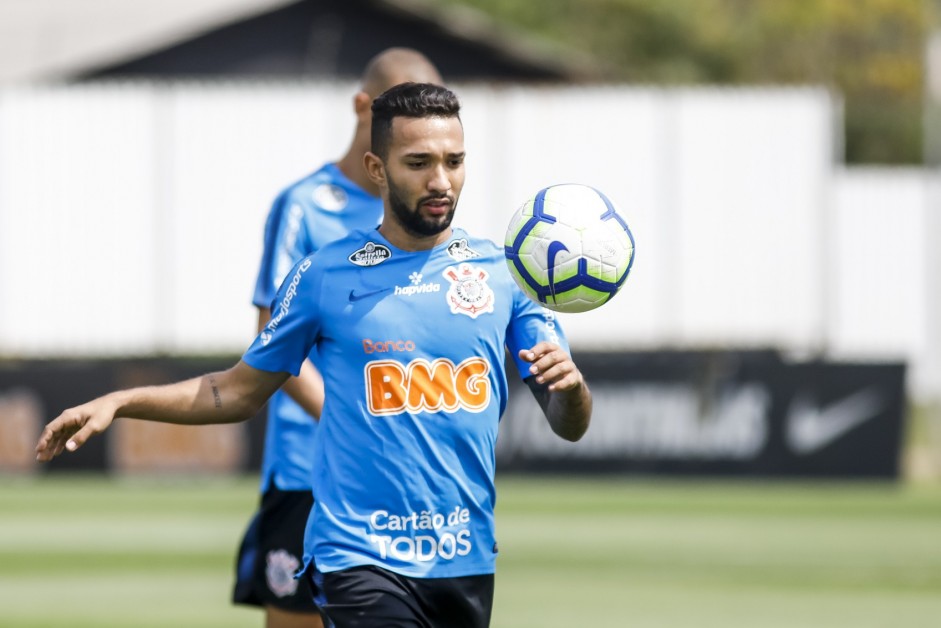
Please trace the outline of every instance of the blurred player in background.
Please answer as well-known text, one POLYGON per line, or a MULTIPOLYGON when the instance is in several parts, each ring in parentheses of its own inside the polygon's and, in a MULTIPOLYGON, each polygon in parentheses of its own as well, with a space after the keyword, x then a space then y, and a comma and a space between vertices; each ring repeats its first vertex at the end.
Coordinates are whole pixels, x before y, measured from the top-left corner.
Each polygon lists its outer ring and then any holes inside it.
MULTIPOLYGON (((304 529, 313 501, 311 490, 313 466, 318 463, 312 456, 316 420, 292 398, 304 386, 322 396, 323 382, 310 358, 303 363, 299 377, 292 377, 269 401, 261 477, 261 504, 243 539, 239 553, 233 598, 234 602, 265 607, 267 628, 301 628, 321 625, 308 580, 293 578, 302 561, 304 529)), ((317 171, 282 191, 275 201, 266 222, 263 254, 252 301, 259 309, 258 330, 263 330, 271 318, 271 304, 284 278, 299 260, 355 229, 375 228, 381 221, 383 209, 378 187, 367 177, 362 160, 370 145, 371 104, 374 98, 392 86, 406 81, 439 83, 443 80, 435 67, 422 53, 406 48, 390 48, 378 54, 367 65, 361 79, 361 89, 352 97, 356 126, 350 147, 338 162, 325 164, 317 171)))
POLYGON ((304 574, 316 583, 319 607, 337 628, 386 627, 486 628, 491 616, 497 547, 494 526, 495 441, 508 393, 504 359, 507 348, 558 436, 574 442, 588 429, 592 402, 588 387, 570 355, 555 316, 526 297, 511 278, 501 247, 450 226, 464 182, 464 136, 457 96, 439 85, 406 83, 392 88, 374 100, 371 151, 363 158, 369 178, 379 187, 385 210, 379 229, 360 230, 325 246, 290 270, 276 297, 275 315, 235 367, 170 385, 115 392, 66 411, 45 427, 36 448, 39 461, 79 448, 90 437, 107 429, 116 416, 186 424, 221 423, 248 419, 316 351, 326 393, 314 448, 313 505, 305 534, 304 574))

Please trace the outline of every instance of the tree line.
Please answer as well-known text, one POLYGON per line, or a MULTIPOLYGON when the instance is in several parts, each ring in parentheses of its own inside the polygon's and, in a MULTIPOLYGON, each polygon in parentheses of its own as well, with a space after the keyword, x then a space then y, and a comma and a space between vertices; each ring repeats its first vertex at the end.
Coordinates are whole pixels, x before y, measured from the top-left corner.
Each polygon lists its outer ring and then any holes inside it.
POLYGON ((914 164, 923 162, 923 97, 925 44, 936 22, 936 3, 932 0, 576 0, 438 0, 447 3, 467 5, 487 13, 495 20, 586 53, 598 60, 604 81, 660 85, 718 85, 722 86, 823 85, 833 90, 843 101, 845 129, 845 158, 848 163, 914 164))

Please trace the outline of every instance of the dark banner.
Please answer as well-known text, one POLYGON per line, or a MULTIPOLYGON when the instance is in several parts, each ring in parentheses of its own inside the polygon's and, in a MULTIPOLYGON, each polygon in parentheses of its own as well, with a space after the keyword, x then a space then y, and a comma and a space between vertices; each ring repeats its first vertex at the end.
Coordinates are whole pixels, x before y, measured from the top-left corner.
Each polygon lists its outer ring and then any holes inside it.
POLYGON ((593 392, 594 412, 590 430, 580 442, 569 443, 554 436, 539 408, 521 383, 513 388, 498 440, 498 469, 530 471, 626 472, 652 474, 898 478, 905 411, 905 365, 783 361, 775 352, 714 352, 584 353, 574 356, 593 392))
MULTIPOLYGON (((856 364, 782 361, 776 352, 662 352, 578 353, 575 357, 592 389, 595 410, 589 432, 576 444, 556 438, 529 392, 510 367, 511 393, 497 445, 497 463, 500 470, 543 472, 620 472, 654 474, 888 478, 898 477, 905 410, 905 367, 901 364, 856 364)), ((41 466, 34 462, 33 448, 43 425, 66 408, 119 388, 172 382, 231 366, 237 357, 207 359, 146 359, 0 362, 0 471, 109 469, 120 472, 222 472, 258 470, 264 441, 264 412, 244 424, 191 427, 119 420, 112 428, 77 451, 41 466)))
POLYGON ((234 364, 238 357, 193 359, 151 358, 103 360, 60 360, 0 361, 0 471, 31 472, 39 469, 55 471, 108 469, 127 473, 178 472, 229 472, 258 469, 264 438, 264 411, 248 422, 234 425, 181 426, 138 421, 117 421, 105 434, 90 440, 79 450, 40 465, 35 462, 33 450, 42 427, 63 410, 114 390, 136 386, 164 384, 227 368, 234 364))

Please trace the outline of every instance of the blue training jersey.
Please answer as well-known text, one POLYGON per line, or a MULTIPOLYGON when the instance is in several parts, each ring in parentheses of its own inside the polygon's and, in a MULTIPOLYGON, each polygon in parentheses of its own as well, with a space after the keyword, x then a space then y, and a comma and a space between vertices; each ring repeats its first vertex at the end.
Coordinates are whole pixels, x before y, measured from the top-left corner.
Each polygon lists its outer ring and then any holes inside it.
POLYGON ((305 535, 305 564, 313 558, 319 571, 326 572, 373 564, 409 577, 454 577, 493 573, 495 564, 494 502, 495 442, 507 395, 505 355, 508 348, 521 373, 528 373, 528 364, 519 360, 516 352, 547 339, 569 348, 553 314, 526 298, 510 277, 502 249, 488 240, 474 239, 458 228, 447 242, 428 251, 400 251, 374 230, 355 232, 298 263, 280 289, 272 319, 242 358, 257 370, 297 372, 310 350, 316 347, 327 393, 315 446, 314 504, 305 535))
MULTIPOLYGON (((252 302, 259 308, 269 308, 284 278, 301 259, 315 252, 328 243, 346 235, 352 230, 373 228, 380 223, 383 209, 381 199, 368 193, 347 178, 335 164, 327 164, 311 175, 286 188, 273 203, 266 222, 263 253, 252 302)), ((314 458, 312 453, 316 422, 283 391, 277 391, 269 401, 261 477, 261 491, 267 491, 272 482, 281 490, 310 490, 314 458)))

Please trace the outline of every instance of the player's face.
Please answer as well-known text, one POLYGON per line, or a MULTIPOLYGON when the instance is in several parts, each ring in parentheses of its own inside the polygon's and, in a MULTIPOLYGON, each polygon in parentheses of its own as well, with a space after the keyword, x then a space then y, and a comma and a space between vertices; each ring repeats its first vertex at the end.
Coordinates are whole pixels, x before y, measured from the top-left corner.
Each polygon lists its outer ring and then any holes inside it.
POLYGON ((385 165, 389 204, 393 217, 407 233, 417 237, 436 236, 450 227, 464 181, 464 142, 462 125, 458 118, 394 118, 389 154, 385 165))

